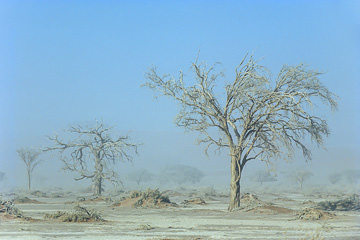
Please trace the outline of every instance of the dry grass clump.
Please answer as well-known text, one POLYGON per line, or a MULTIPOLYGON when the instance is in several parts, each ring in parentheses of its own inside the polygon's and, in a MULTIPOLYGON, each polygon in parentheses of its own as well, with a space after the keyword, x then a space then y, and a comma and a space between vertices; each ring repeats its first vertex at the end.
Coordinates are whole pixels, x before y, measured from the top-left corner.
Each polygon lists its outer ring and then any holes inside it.
POLYGON ((8 218, 10 219, 19 218, 27 220, 29 220, 32 218, 26 217, 24 216, 20 210, 15 206, 14 201, 4 201, 0 200, 0 217, 8 218))
POLYGON ((137 228, 135 229, 138 230, 149 230, 156 229, 154 227, 149 224, 144 224, 146 225, 141 225, 137 228))
POLYGON ((254 194, 249 193, 245 193, 241 196, 240 201, 240 209, 247 211, 252 210, 259 207, 264 206, 265 204, 263 201, 259 200, 257 196, 254 194))
POLYGON ((171 206, 175 206, 175 204, 170 202, 170 201, 169 197, 164 195, 157 189, 153 190, 154 189, 148 189, 144 192, 140 191, 133 191, 128 198, 124 198, 119 202, 114 204, 113 206, 134 207, 148 207, 157 208, 171 206))
POLYGON ((72 212, 57 211, 56 213, 50 214, 49 213, 45 214, 45 219, 54 219, 58 220, 62 222, 92 222, 105 221, 97 211, 93 209, 89 210, 85 208, 78 205, 79 206, 76 206, 72 212))
POLYGON ((166 196, 162 195, 162 193, 157 189, 153 190, 151 189, 147 189, 145 192, 137 191, 132 192, 130 197, 133 198, 140 198, 135 202, 134 206, 136 207, 140 207, 150 202, 151 205, 151 201, 154 205, 157 205, 163 203, 171 203, 169 198, 166 196))
POLYGON ((13 201, 4 201, 0 200, 0 213, 4 214, 8 214, 17 217, 21 217, 23 216, 21 211, 16 207, 13 201))
POLYGON ((322 210, 311 208, 306 208, 297 213, 296 217, 297 219, 306 220, 311 220, 309 221, 318 220, 322 220, 332 218, 336 215, 331 213, 330 213, 322 211, 322 210))
POLYGON ((360 210, 360 206, 359 195, 355 194, 354 194, 353 195, 345 199, 336 201, 324 201, 317 204, 317 208, 324 210, 333 211, 337 210, 338 211, 358 211, 360 210))

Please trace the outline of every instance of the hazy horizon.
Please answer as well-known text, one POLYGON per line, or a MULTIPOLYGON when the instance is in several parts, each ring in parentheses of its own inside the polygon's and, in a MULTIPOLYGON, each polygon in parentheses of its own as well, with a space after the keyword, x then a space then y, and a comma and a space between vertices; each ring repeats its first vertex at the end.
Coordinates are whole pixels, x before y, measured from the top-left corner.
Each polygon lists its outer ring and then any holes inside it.
MULTIPOLYGON (((177 76, 180 70, 184 71, 186 80, 191 81, 190 65, 199 56, 199 60, 209 63, 222 62, 217 69, 224 70, 226 81, 233 81, 235 68, 247 52, 254 53, 255 58, 272 72, 274 80, 283 65, 308 64, 310 68, 325 72, 319 79, 332 91, 339 96, 339 110, 333 113, 322 104, 313 110, 327 119, 331 134, 325 141, 325 149, 313 147, 313 160, 307 164, 299 153, 291 164, 277 161, 277 174, 281 175, 281 171, 304 167, 314 172, 312 183, 327 182, 327 176, 334 172, 346 170, 360 170, 359 87, 360 64, 359 1, 238 1, 183 1, 179 2, 157 1, 118 1, 63 2, 59 1, 2 1, 0 7, 0 170, 6 173, 6 183, 8 187, 26 187, 25 168, 15 150, 19 148, 39 148, 51 143, 45 138, 61 132, 72 124, 94 123, 96 119, 115 127, 114 136, 129 134, 133 142, 142 144, 139 148, 139 155, 134 155, 133 163, 121 163, 117 166, 120 176, 124 176, 135 168, 144 168, 156 173, 166 165, 183 164, 201 169, 205 174, 203 185, 229 185, 230 170, 228 155, 226 148, 219 154, 204 155, 204 145, 196 145, 197 133, 189 133, 175 126, 174 119, 180 108, 171 99, 165 98, 154 99, 152 91, 140 86, 146 81, 145 74, 153 65, 161 72, 177 76)), ((72 174, 60 171, 62 165, 55 154, 43 153, 38 157, 44 161, 34 172, 34 190, 44 181, 51 185, 59 183, 78 184, 71 179, 72 174)), ((260 162, 250 162, 244 174, 246 179, 258 169, 266 169, 266 165, 260 162)))

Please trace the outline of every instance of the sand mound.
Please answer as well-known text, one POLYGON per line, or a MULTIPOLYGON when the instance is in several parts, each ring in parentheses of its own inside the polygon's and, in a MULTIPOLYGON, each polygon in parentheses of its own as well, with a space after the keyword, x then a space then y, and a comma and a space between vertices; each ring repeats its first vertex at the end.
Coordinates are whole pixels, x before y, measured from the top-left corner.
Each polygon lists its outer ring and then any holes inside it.
POLYGON ((78 200, 85 203, 105 202, 107 203, 111 203, 114 201, 109 197, 100 197, 102 196, 88 199, 82 198, 78 200))
POLYGON ((80 206, 76 206, 72 212, 67 212, 59 211, 53 214, 45 214, 45 219, 54 219, 58 220, 62 222, 94 222, 105 221, 96 210, 93 209, 89 210, 85 208, 80 206))
POLYGON ((305 205, 313 205, 316 203, 314 201, 310 200, 305 200, 307 201, 303 201, 302 204, 305 205))
POLYGON ((294 200, 286 197, 279 197, 273 200, 276 201, 283 201, 290 202, 294 202, 294 200))
POLYGON ((32 190, 31 195, 38 197, 47 197, 47 194, 44 192, 37 190, 38 191, 33 191, 32 190))
POLYGON ((185 199, 182 203, 186 205, 190 204, 199 205, 203 205, 208 204, 201 198, 193 198, 195 199, 186 200, 185 199))
POLYGON ((259 213, 270 214, 292 214, 294 211, 290 209, 276 206, 270 205, 263 205, 248 211, 259 213))
POLYGON ((336 211, 334 210, 343 211, 360 211, 360 206, 359 195, 357 194, 353 194, 353 195, 345 199, 336 201, 324 201, 317 204, 317 208, 322 209, 320 210, 325 210, 336 211))
POLYGON ((18 197, 13 200, 15 202, 13 203, 20 204, 29 203, 33 203, 38 204, 42 202, 35 200, 34 200, 27 197, 18 197))
POLYGON ((86 197, 78 197, 77 196, 76 201, 70 201, 64 202, 67 204, 79 204, 80 202, 83 203, 95 203, 104 202, 109 204, 113 203, 113 200, 109 197, 104 197, 98 196, 100 197, 97 197, 86 199, 86 197))
POLYGON ((169 198, 168 197, 163 195, 158 189, 153 190, 148 188, 145 192, 137 191, 132 192, 130 196, 131 197, 126 198, 119 202, 114 204, 114 206, 129 207, 136 207, 134 208, 141 207, 160 208, 172 206, 176 206, 176 204, 175 203, 171 203, 169 198))
POLYGON ((336 215, 317 209, 311 208, 305 208, 297 214, 297 219, 306 220, 323 220, 327 219, 332 218, 336 215))
POLYGON ((175 197, 183 195, 180 193, 180 192, 172 190, 167 190, 163 192, 162 193, 162 194, 170 197, 175 197))
POLYGON ((293 210, 286 208, 275 206, 271 203, 260 200, 256 195, 248 193, 246 193, 241 196, 240 201, 240 210, 242 210, 248 212, 264 213, 269 214, 286 214, 293 213, 293 210))
POLYGON ((240 199, 240 209, 242 210, 249 211, 262 206, 266 205, 266 203, 258 199, 258 197, 254 194, 246 193, 242 195, 240 199))

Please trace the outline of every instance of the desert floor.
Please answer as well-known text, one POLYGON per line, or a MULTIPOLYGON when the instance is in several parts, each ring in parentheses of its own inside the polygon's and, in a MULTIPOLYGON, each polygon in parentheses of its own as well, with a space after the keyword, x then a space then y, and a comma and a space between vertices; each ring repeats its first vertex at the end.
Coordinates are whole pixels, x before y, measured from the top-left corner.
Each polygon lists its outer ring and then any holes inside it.
POLYGON ((16 207, 22 211, 24 216, 32 218, 28 220, 18 218, 10 219, 2 216, 0 222, 0 239, 88 239, 211 239, 360 239, 360 216, 359 211, 330 211, 337 216, 320 220, 305 220, 297 219, 297 215, 300 210, 324 200, 335 200, 343 198, 343 195, 336 195, 316 193, 307 195, 296 193, 281 193, 277 194, 269 193, 257 194, 257 198, 270 204, 263 208, 256 208, 232 212, 227 212, 228 202, 228 196, 213 192, 203 194, 200 190, 184 190, 180 191, 167 191, 163 192, 178 206, 169 206, 161 208, 134 208, 127 206, 114 206, 114 201, 118 201, 124 197, 129 196, 130 192, 122 192, 106 195, 101 199, 96 199, 89 193, 61 192, 44 193, 44 192, 2 194, 0 198, 27 198, 38 201, 37 203, 16 203, 16 207), (92 222, 76 223, 45 219, 44 214, 59 211, 71 211, 77 204, 88 209, 96 209, 106 221, 102 222, 92 222), (184 200, 195 199, 201 197, 207 204, 185 204, 184 200))

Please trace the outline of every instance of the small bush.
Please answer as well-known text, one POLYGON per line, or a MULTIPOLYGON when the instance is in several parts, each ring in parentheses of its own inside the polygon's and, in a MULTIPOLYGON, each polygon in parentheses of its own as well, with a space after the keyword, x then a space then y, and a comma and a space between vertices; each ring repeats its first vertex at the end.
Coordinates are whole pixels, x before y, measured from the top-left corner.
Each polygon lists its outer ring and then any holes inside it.
POLYGON ((135 229, 138 230, 151 230, 155 228, 149 224, 145 224, 147 225, 141 225, 137 228, 135 229))
POLYGON ((158 189, 152 190, 153 189, 148 189, 144 192, 133 192, 131 195, 132 199, 133 198, 141 197, 140 198, 135 204, 135 207, 139 207, 142 206, 145 201, 150 201, 152 200, 154 205, 156 205, 159 203, 170 203, 170 201, 168 197, 161 194, 161 193, 158 189))
POLYGON ((24 218, 23 214, 22 213, 15 205, 13 201, 1 201, 0 199, 0 213, 3 213, 8 214, 15 217, 20 218, 24 218))
POLYGON ((55 219, 59 220, 63 222, 84 222, 101 221, 105 221, 97 211, 93 209, 89 210, 85 208, 80 206, 76 206, 72 212, 68 212, 58 211, 56 213, 50 214, 45 214, 45 219, 55 219))
POLYGON ((359 195, 355 194, 353 194, 353 195, 345 199, 336 201, 324 201, 317 204, 317 206, 319 209, 331 211, 336 211, 334 210, 343 211, 358 211, 360 210, 360 206, 359 195))
POLYGON ((240 209, 247 211, 255 209, 263 206, 267 204, 261 200, 259 200, 257 196, 255 194, 247 193, 243 193, 240 199, 241 204, 240 205, 240 209))
POLYGON ((306 220, 311 220, 309 221, 317 220, 321 220, 325 219, 332 218, 336 215, 317 209, 311 208, 305 208, 296 215, 297 219, 306 220))
POLYGON ((129 197, 123 198, 113 204, 113 206, 130 207, 136 207, 134 208, 142 207, 157 208, 161 208, 171 206, 177 206, 176 204, 171 202, 168 196, 163 195, 158 189, 152 190, 154 189, 147 189, 147 190, 143 192, 139 191, 134 191, 130 193, 129 197))

